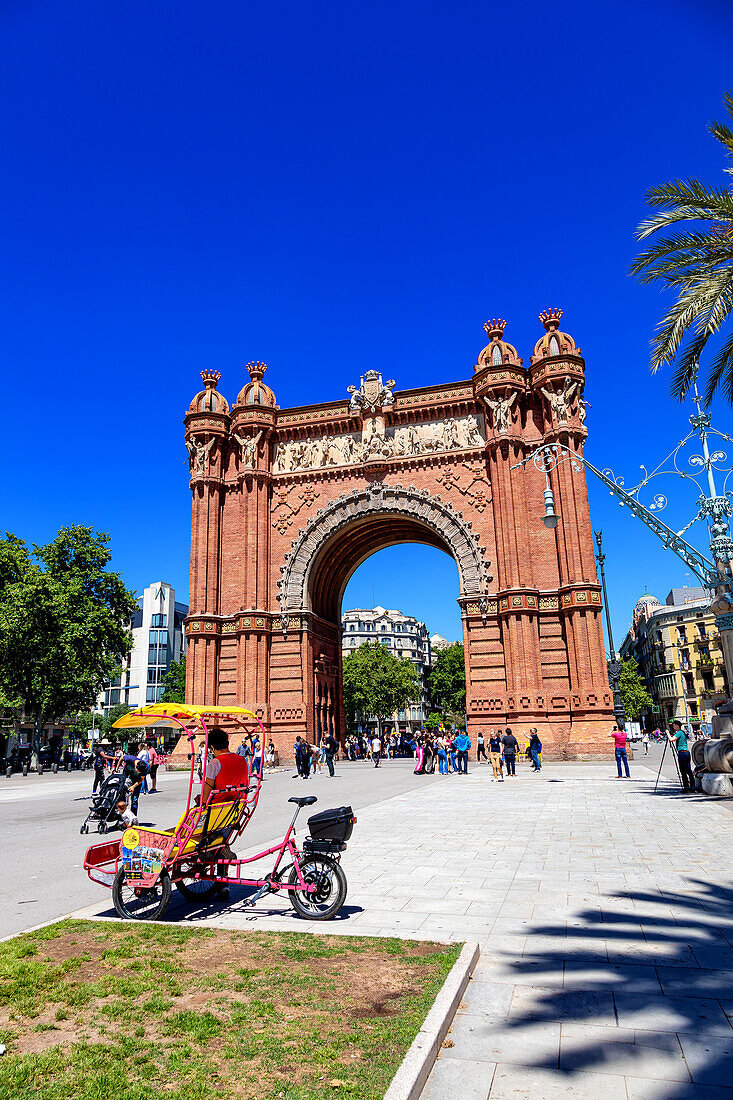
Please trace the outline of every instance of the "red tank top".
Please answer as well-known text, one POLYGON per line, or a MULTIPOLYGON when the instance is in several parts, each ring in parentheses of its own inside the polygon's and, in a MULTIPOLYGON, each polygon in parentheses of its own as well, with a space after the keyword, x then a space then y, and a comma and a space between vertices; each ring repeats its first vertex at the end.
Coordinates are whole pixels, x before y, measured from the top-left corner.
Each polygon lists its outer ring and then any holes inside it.
POLYGON ((215 778, 211 801, 216 802, 225 801, 232 796, 228 794, 224 788, 229 787, 238 787, 247 785, 249 778, 249 770, 246 758, 230 752, 220 754, 217 759, 220 764, 220 770, 215 778))

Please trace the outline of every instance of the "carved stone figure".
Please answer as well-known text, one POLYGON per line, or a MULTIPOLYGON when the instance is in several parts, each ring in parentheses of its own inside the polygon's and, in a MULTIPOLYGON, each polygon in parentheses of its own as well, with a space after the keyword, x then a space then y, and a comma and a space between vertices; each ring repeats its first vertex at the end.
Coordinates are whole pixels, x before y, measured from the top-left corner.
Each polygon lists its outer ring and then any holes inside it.
POLYGON ((192 437, 191 441, 186 440, 186 445, 189 452, 189 460, 190 468, 198 473, 206 473, 210 459, 210 453, 216 441, 214 436, 206 443, 196 437, 192 437))
POLYGON ((469 447, 477 447, 482 446, 483 442, 481 437, 476 419, 472 416, 463 421, 464 437, 464 446, 469 447))
POLYGON ((443 441, 446 449, 456 448, 460 446, 459 432, 458 425, 455 418, 449 418, 445 423, 443 427, 443 441))
POLYGON ((497 397, 495 401, 488 397, 485 398, 486 403, 491 410, 494 418, 494 424, 498 434, 506 434, 509 429, 511 418, 510 410, 516 399, 516 392, 510 392, 508 388, 504 390, 504 397, 497 397))
POLYGON ((353 413, 362 410, 368 410, 373 413, 376 409, 390 406, 394 404, 393 388, 396 384, 394 379, 383 383, 381 373, 370 368, 360 379, 360 387, 349 386, 346 391, 351 394, 350 409, 353 413))
POLYGON ((593 406, 583 397, 578 397, 578 418, 583 427, 587 418, 586 409, 593 406))
POLYGON ((546 397, 559 424, 566 424, 571 413, 570 404, 574 393, 577 388, 577 383, 571 382, 570 378, 566 376, 562 390, 555 392, 542 387, 541 391, 546 397))
POLYGON ((263 434, 262 429, 253 437, 242 436, 235 432, 234 436, 240 444, 241 452, 241 464, 242 468, 255 469, 259 442, 263 434))

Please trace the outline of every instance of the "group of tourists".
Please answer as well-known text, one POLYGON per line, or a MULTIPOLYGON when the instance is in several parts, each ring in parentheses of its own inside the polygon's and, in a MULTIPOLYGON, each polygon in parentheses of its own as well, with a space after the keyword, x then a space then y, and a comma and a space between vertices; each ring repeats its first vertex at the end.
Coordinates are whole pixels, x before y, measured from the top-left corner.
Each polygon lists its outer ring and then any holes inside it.
MULTIPOLYGON (((504 775, 515 777, 517 758, 523 755, 531 762, 532 770, 540 772, 542 766, 541 757, 542 745, 536 729, 532 728, 525 737, 523 748, 510 727, 477 732, 476 739, 476 762, 483 760, 492 766, 492 782, 504 782, 504 775)), ((469 753, 472 746, 471 738, 463 731, 433 733, 422 730, 415 739, 416 774, 433 774, 437 766, 439 774, 467 774, 469 753)))
POLYGON ((329 777, 334 777, 334 759, 339 750, 339 743, 333 734, 329 732, 319 745, 311 745, 305 737, 297 736, 294 746, 294 752, 297 770, 293 778, 309 779, 316 771, 321 772, 324 765, 328 768, 329 777))

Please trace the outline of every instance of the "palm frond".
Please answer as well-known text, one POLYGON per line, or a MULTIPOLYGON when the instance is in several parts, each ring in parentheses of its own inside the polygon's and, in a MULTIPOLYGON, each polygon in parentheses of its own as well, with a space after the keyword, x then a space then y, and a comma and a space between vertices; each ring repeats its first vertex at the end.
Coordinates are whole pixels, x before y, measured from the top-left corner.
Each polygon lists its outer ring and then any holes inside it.
POLYGON ((723 346, 711 366, 705 387, 704 402, 706 406, 710 406, 715 392, 722 383, 724 394, 729 403, 733 405, 733 335, 723 346))

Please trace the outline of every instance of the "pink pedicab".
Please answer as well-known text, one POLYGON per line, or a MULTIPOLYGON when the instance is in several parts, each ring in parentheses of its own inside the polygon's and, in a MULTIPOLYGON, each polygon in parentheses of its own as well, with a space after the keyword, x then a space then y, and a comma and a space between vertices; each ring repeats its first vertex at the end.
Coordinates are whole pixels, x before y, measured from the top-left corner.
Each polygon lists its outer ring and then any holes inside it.
POLYGON ((190 743, 190 768, 186 809, 170 830, 137 826, 126 828, 121 839, 91 846, 86 853, 83 866, 92 880, 111 888, 115 911, 124 919, 161 919, 169 903, 173 885, 186 899, 200 903, 214 898, 222 886, 239 885, 257 888, 244 904, 252 905, 268 893, 283 892, 298 915, 310 920, 329 920, 337 914, 346 900, 347 881, 339 862, 356 820, 350 806, 330 809, 308 818, 308 835, 299 849, 295 841, 295 823, 301 808, 315 804, 316 796, 292 797, 288 800, 297 806, 282 842, 239 860, 231 849, 252 817, 261 793, 265 732, 256 714, 245 708, 161 703, 139 708, 119 718, 114 727, 128 729, 179 727, 190 743), (194 797, 197 752, 200 748, 207 759, 209 732, 207 719, 233 726, 232 733, 260 734, 259 767, 240 784, 213 789, 205 801, 194 797), (275 856, 273 869, 262 877, 249 877, 248 866, 269 856, 275 856))

